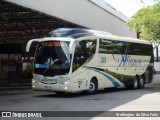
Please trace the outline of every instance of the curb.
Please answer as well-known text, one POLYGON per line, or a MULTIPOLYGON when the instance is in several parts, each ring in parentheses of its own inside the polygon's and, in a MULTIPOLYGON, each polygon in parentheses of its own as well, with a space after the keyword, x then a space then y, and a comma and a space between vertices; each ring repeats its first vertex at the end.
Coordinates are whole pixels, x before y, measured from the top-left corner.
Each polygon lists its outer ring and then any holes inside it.
POLYGON ((0 90, 12 90, 25 89, 32 89, 32 88, 31 84, 26 84, 28 85, 2 85, 0 86, 0 90))
POLYGON ((156 71, 156 74, 160 74, 160 71, 156 71))

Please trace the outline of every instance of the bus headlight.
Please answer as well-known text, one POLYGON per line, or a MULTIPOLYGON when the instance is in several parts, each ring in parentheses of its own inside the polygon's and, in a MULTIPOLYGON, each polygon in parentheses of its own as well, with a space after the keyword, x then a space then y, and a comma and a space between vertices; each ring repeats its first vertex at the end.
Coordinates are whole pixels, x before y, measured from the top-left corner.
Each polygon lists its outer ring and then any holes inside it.
POLYGON ((71 80, 68 80, 63 82, 64 85, 68 85, 71 84, 71 80))
POLYGON ((32 83, 35 83, 35 80, 33 78, 32 83))

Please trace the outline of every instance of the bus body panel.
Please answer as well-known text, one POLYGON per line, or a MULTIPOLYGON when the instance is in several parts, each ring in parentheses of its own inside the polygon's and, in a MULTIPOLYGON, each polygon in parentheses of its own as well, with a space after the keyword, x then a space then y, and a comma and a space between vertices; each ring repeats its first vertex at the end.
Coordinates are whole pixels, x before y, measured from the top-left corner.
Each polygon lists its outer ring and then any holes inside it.
MULTIPOLYGON (((40 90, 60 92, 75 92, 87 90, 89 89, 89 85, 92 78, 96 78, 98 82, 98 89, 108 88, 113 87, 119 88, 128 86, 132 84, 133 79, 136 75, 145 77, 145 83, 150 83, 153 79, 153 56, 144 51, 145 55, 141 55, 138 53, 132 53, 132 46, 125 49, 122 46, 122 44, 117 44, 124 50, 120 51, 115 46, 116 50, 114 52, 110 52, 115 48, 108 50, 110 46, 106 47, 101 46, 101 42, 103 38, 103 42, 108 41, 113 42, 114 44, 118 41, 124 44, 135 44, 140 45, 147 46, 151 48, 151 44, 146 41, 142 41, 129 38, 125 38, 109 35, 96 35, 94 36, 90 36, 82 37, 77 39, 69 38, 62 38, 50 37, 39 40, 40 42, 47 41, 69 41, 71 45, 68 47, 71 59, 70 60, 70 70, 64 75, 58 75, 50 76, 34 73, 33 72, 32 86, 34 90, 40 90), (95 41, 96 47, 95 51, 88 57, 83 55, 89 53, 86 51, 82 54, 80 53, 76 53, 76 46, 80 45, 80 41, 89 42, 85 44, 91 45, 90 42, 95 41), (82 63, 83 59, 86 59, 82 63)), ((103 45, 110 44, 109 42, 103 45)), ((27 51, 29 48, 27 46, 27 51)), ((82 49, 82 51, 84 50, 86 49, 82 49)))

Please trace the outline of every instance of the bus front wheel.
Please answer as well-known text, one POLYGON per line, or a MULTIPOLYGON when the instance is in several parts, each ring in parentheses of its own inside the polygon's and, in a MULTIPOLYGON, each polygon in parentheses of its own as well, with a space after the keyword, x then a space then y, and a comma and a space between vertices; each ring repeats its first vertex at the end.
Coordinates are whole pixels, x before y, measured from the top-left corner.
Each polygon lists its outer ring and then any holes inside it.
POLYGON ((95 94, 97 91, 98 87, 98 83, 96 78, 92 78, 90 82, 89 89, 87 91, 88 94, 95 94))

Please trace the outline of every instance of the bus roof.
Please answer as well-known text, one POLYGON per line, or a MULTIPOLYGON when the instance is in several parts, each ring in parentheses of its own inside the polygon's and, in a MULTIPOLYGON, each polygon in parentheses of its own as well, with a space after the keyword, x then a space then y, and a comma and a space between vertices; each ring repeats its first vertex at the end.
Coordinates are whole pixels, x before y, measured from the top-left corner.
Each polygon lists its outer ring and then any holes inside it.
POLYGON ((90 29, 82 28, 61 28, 54 30, 48 33, 49 34, 45 37, 47 38, 43 38, 43 40, 46 39, 47 40, 55 38, 54 39, 58 38, 56 39, 60 38, 64 40, 67 40, 66 37, 68 38, 68 41, 70 41, 69 38, 72 38, 72 40, 75 39, 83 39, 91 37, 93 37, 105 39, 115 40, 119 41, 123 41, 137 43, 148 44, 152 44, 149 41, 136 39, 128 37, 122 37, 114 35, 113 35, 110 33, 103 31, 94 30, 90 29))
POLYGON ((99 38, 113 40, 121 41, 130 42, 136 43, 147 44, 151 44, 149 41, 136 39, 134 38, 127 37, 123 37, 111 35, 106 35, 108 36, 104 35, 95 35, 99 38))
POLYGON ((33 41, 44 41, 51 40, 55 39, 53 40, 68 41, 73 41, 84 39, 97 38, 113 40, 122 41, 137 43, 146 44, 152 44, 149 41, 136 39, 128 37, 122 37, 110 34, 110 33, 102 31, 88 29, 82 28, 60 28, 56 30, 50 32, 46 37, 37 39, 33 39, 33 41))

